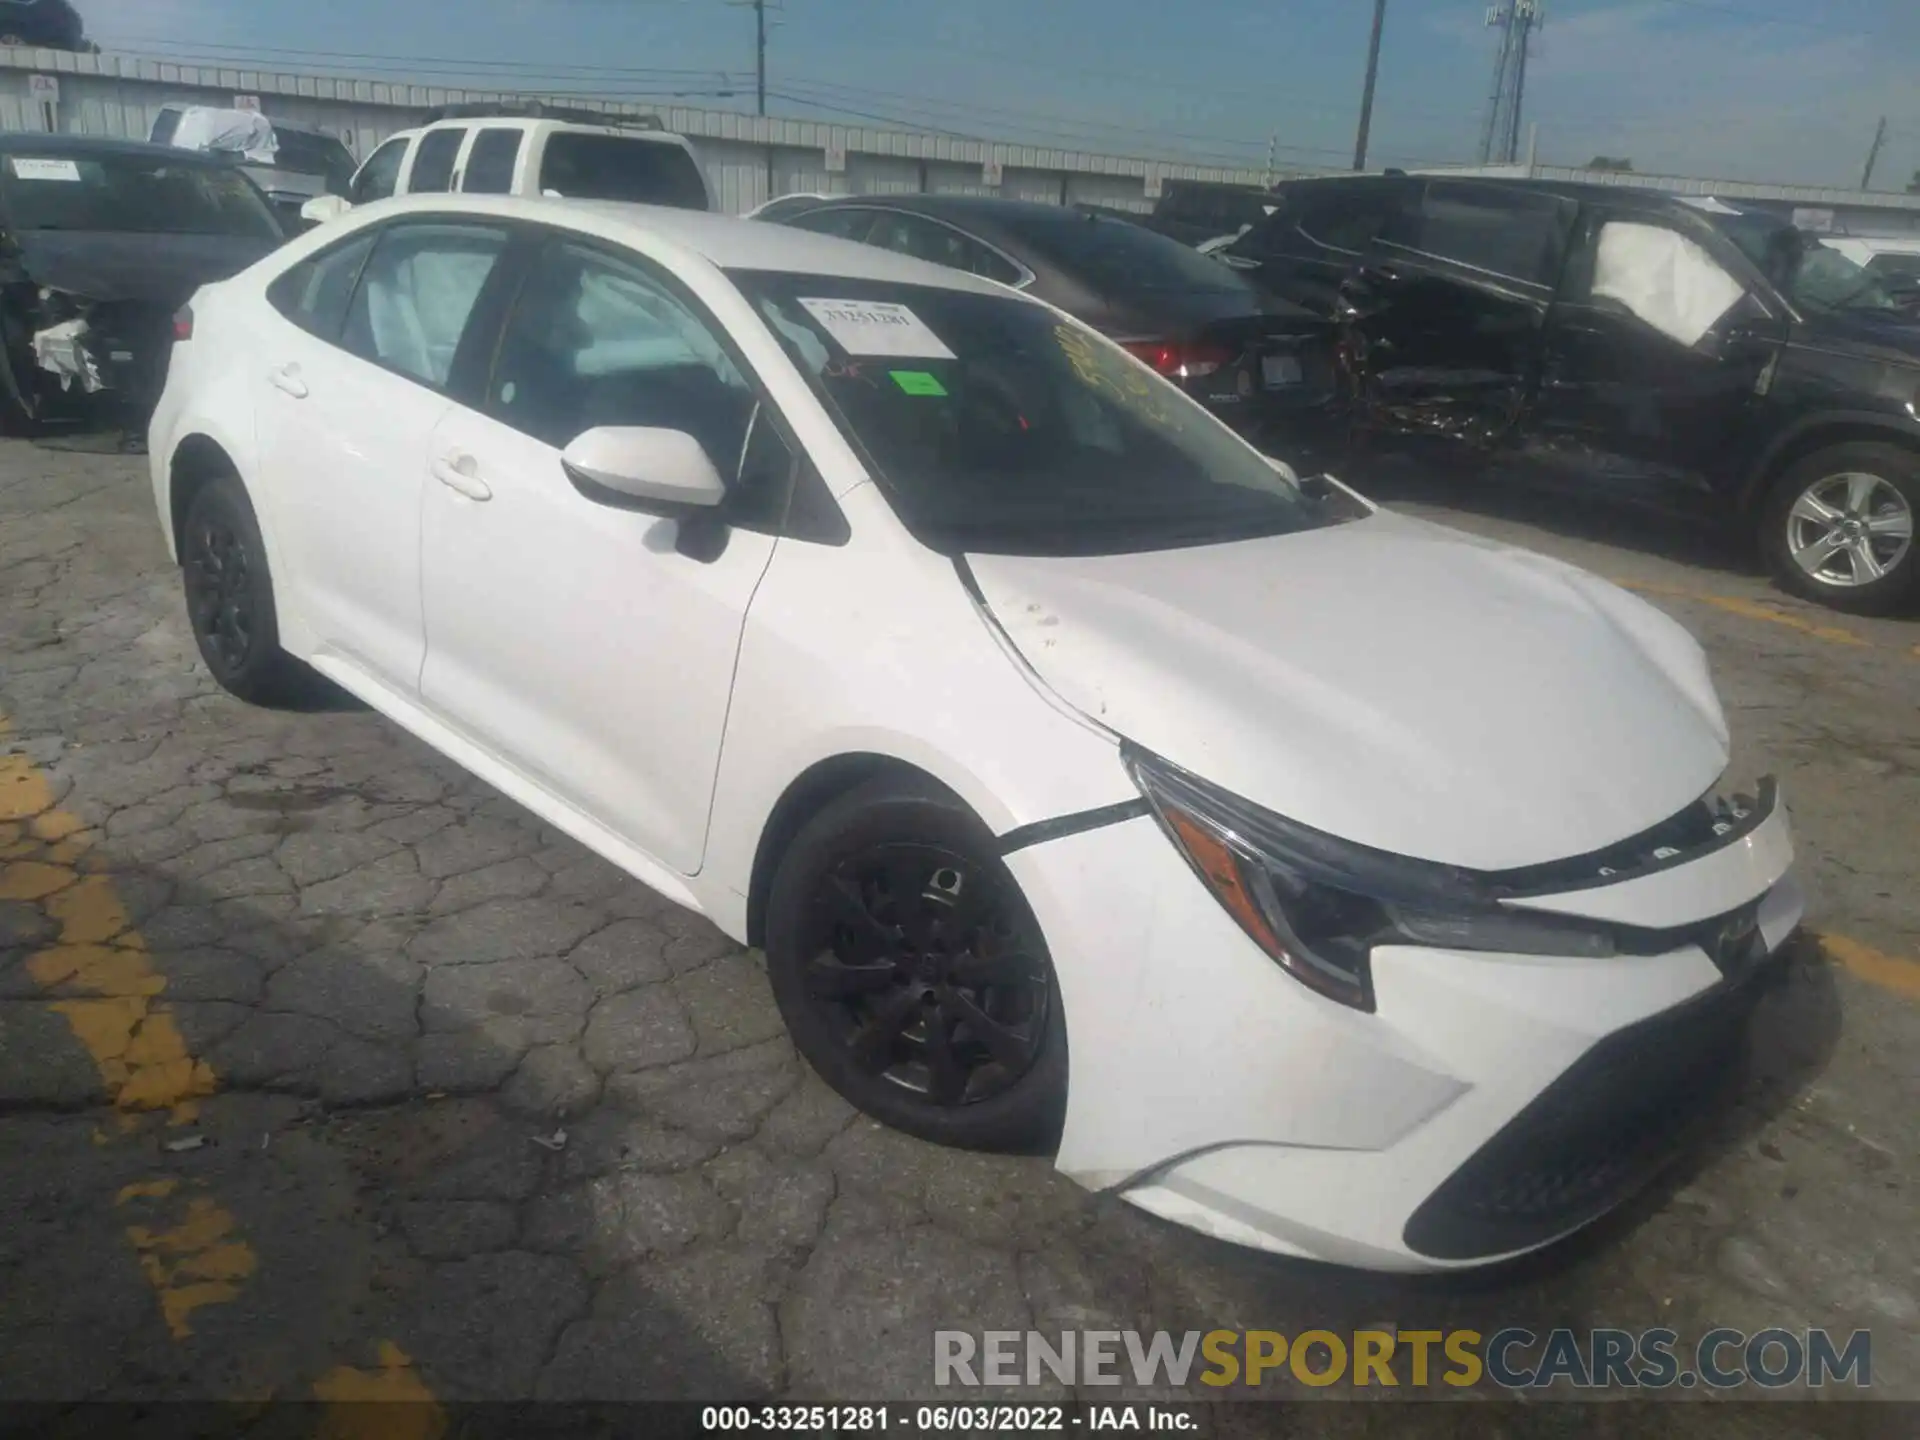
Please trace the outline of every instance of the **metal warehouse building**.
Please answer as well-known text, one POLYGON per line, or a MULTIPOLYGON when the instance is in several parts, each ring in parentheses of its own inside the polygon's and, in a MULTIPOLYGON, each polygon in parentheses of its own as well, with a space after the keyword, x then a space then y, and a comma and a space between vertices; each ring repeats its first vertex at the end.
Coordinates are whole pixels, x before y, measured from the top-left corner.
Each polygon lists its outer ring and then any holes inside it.
MULTIPOLYGON (((694 140, 723 208, 738 213, 785 193, 964 193, 1148 211, 1169 180, 1262 185, 1276 177, 1268 172, 965 138, 921 131, 862 127, 698 108, 589 101, 569 96, 565 103, 601 108, 616 114, 653 115, 694 140)), ((228 106, 247 96, 268 113, 342 134, 357 157, 365 158, 387 135, 415 124, 431 106, 506 98, 504 93, 366 79, 20 48, 0 50, 0 128, 145 138, 159 109, 170 102, 228 106)), ((1773 185, 1526 165, 1428 170, 1422 173, 1582 180, 1740 201, 1792 214, 1796 223, 1815 232, 1868 236, 1920 235, 1920 195, 1819 187, 1773 185)))

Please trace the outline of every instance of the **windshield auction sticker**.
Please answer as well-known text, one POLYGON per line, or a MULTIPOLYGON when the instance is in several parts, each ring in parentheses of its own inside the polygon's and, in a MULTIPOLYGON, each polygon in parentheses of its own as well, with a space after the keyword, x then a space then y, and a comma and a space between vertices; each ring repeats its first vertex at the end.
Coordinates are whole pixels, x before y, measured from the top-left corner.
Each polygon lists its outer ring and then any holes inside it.
POLYGON ((954 354, 910 308, 900 303, 800 297, 797 301, 850 356, 954 360, 954 354))
POLYGON ((82 178, 76 163, 72 160, 44 158, 13 157, 10 162, 14 177, 23 180, 80 182, 82 178))

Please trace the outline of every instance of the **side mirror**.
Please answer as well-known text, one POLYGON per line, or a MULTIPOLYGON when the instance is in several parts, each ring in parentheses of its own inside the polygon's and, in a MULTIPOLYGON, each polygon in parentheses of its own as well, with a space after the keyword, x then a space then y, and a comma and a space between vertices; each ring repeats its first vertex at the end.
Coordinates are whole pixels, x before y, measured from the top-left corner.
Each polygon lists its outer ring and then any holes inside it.
POLYGON ((597 427, 578 436, 562 453, 561 464, 570 481, 583 496, 597 503, 671 519, 684 519, 713 511, 725 497, 726 486, 700 442, 685 431, 647 427, 597 427))
POLYGON ((326 194, 311 198, 303 203, 299 211, 301 219, 311 224, 320 224, 337 218, 352 207, 351 202, 338 195, 326 194))

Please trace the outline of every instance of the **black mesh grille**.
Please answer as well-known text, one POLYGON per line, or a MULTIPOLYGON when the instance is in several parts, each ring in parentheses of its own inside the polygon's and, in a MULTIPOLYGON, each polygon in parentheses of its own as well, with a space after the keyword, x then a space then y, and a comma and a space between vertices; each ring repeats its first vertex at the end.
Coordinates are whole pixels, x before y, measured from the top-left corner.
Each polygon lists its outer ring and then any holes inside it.
POLYGON ((1652 1176, 1711 1114, 1738 1073, 1760 974, 1757 970, 1601 1040, 1443 1183, 1410 1218, 1403 1237, 1411 1250, 1436 1259, 1463 1260, 1507 1253, 1548 1241, 1604 1214, 1652 1176))

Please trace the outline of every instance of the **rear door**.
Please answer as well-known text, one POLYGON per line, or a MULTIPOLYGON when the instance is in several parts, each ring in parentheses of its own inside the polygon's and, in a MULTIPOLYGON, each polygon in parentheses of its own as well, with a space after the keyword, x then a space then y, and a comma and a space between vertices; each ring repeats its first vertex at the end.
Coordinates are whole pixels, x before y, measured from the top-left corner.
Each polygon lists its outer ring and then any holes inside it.
POLYGON ((1589 207, 1582 215, 1546 336, 1544 363, 1531 439, 1539 458, 1579 471, 1584 478, 1612 490, 1708 490, 1740 468, 1747 413, 1757 404, 1761 378, 1785 337, 1786 317, 1771 315, 1750 266, 1727 243, 1654 211, 1589 207))
POLYGON ((1434 435, 1486 444, 1509 435, 1518 421, 1537 373, 1545 324, 1578 208, 1574 201, 1529 188, 1433 180, 1412 190, 1386 219, 1356 271, 1342 286, 1338 314, 1348 333, 1348 353, 1360 382, 1363 413, 1374 427, 1390 432, 1434 435))

